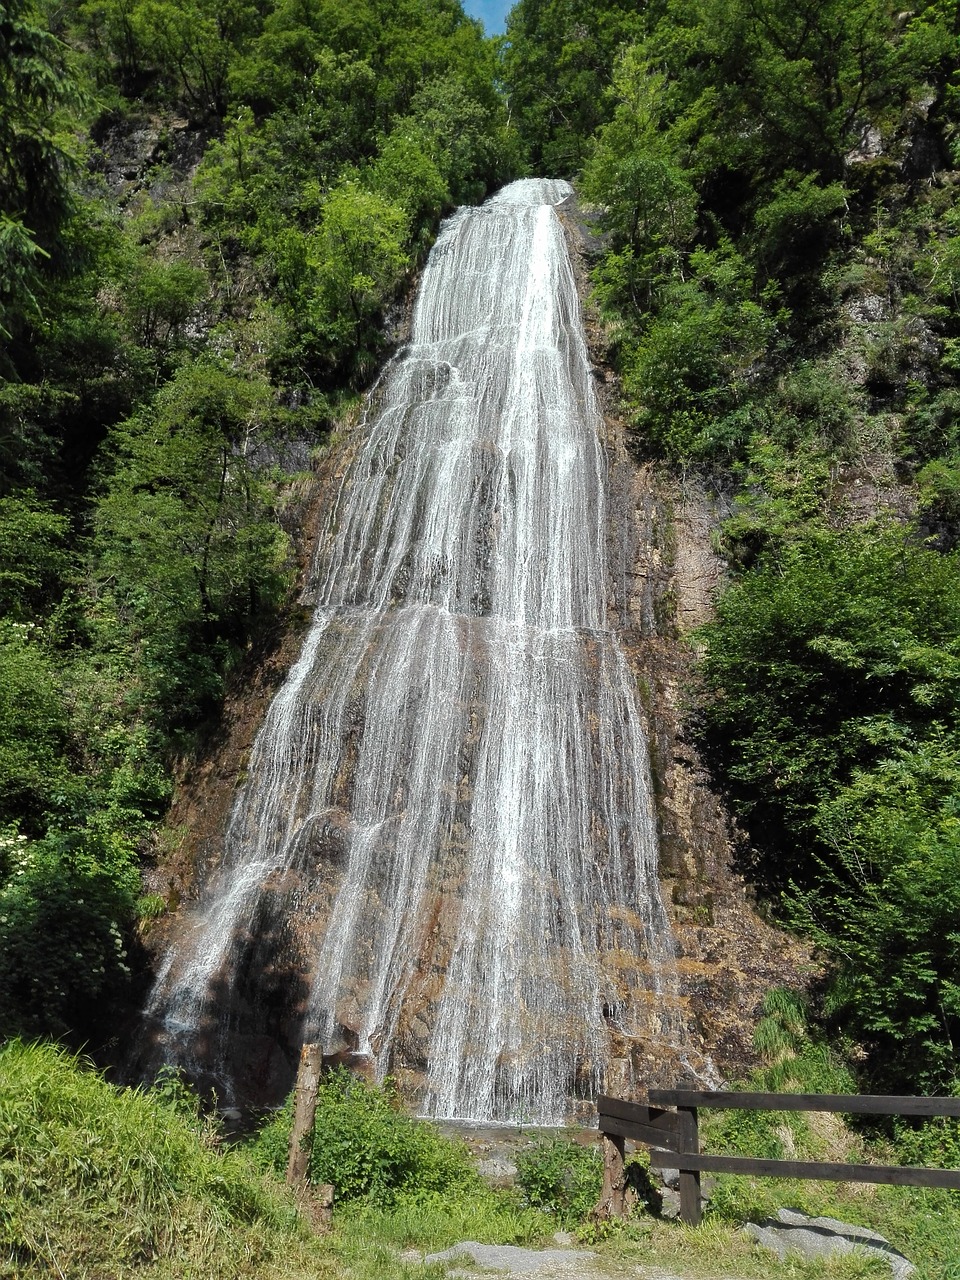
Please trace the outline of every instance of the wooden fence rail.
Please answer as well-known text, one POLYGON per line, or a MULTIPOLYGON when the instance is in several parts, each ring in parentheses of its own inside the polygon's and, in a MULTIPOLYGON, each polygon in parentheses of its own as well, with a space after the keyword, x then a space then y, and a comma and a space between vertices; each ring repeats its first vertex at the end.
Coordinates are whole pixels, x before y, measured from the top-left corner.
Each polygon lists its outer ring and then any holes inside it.
POLYGON ((960 1189, 960 1171, 913 1167, 764 1159, 700 1154, 698 1110, 705 1107, 746 1110, 821 1111, 854 1114, 960 1117, 960 1099, 902 1096, 751 1093, 699 1091, 678 1088, 649 1090, 647 1103, 630 1102, 603 1095, 597 1103, 604 1153, 604 1183, 597 1215, 623 1217, 626 1208, 625 1139, 630 1139, 649 1145, 651 1167, 679 1169, 680 1218, 695 1226, 701 1219, 700 1172, 725 1172, 758 1176, 802 1178, 960 1189))

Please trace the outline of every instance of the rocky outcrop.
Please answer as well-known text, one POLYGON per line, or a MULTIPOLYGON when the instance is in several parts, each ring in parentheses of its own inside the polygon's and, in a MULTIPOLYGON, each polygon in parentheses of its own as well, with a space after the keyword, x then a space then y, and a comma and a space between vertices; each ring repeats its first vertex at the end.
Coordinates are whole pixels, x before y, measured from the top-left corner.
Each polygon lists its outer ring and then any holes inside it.
POLYGON ((683 726, 696 686, 696 628, 710 619, 716 594, 725 580, 726 565, 715 549, 715 534, 729 511, 729 497, 697 477, 672 474, 654 464, 636 462, 629 452, 615 373, 607 362, 605 328, 590 300, 588 265, 597 243, 591 211, 570 200, 563 216, 581 287, 586 327, 604 416, 609 469, 609 562, 615 594, 610 607, 623 634, 647 717, 659 826, 661 876, 677 939, 682 992, 700 1037, 697 1051, 710 1082, 741 1077, 758 1062, 751 1038, 763 996, 774 986, 805 987, 816 970, 809 945, 766 922, 756 908, 749 886, 733 867, 733 830, 728 814, 683 726))
MULTIPOLYGON (((710 1083, 743 1073, 753 1062, 751 1034, 760 1000, 771 985, 802 985, 810 971, 809 951, 759 918, 742 880, 732 871, 730 823, 682 727, 684 704, 696 673, 692 629, 709 617, 714 595, 725 568, 713 549, 712 534, 726 510, 723 496, 635 463, 627 451, 625 428, 618 415, 616 378, 603 362, 603 330, 587 308, 587 330, 593 340, 596 383, 605 412, 603 441, 607 455, 609 525, 607 551, 611 587, 607 607, 611 629, 619 631, 640 692, 654 773, 664 897, 677 941, 676 978, 688 1037, 679 1059, 665 1054, 653 1036, 612 1063, 606 1086, 630 1088, 669 1083, 685 1070, 710 1083)), ((288 630, 254 654, 227 701, 220 727, 203 754, 182 768, 170 820, 170 850, 152 874, 148 889, 165 894, 171 906, 192 898, 222 855, 224 833, 259 724, 301 645, 308 621, 305 609, 291 614, 288 630)), ((282 1096, 291 1081, 297 1053, 299 988, 294 967, 255 977, 262 984, 257 1020, 242 1011, 243 991, 231 995, 232 1035, 244 1063, 239 1093, 272 1102, 282 1096), (236 1030, 259 1022, 256 1033, 236 1030)), ((305 500, 301 602, 306 606, 311 593, 307 550, 316 536, 319 513, 332 501, 354 448, 349 433, 321 462, 311 494, 305 500)), ((585 297, 581 226, 575 209, 565 215, 585 297)), ((175 924, 170 918, 158 924, 149 942, 161 952, 175 924)), ((291 934, 291 946, 277 945, 277 954, 294 953, 300 944, 291 934)), ((420 1033, 411 1022, 405 1033, 412 1045, 420 1033)), ((344 1041, 344 1053, 357 1047, 344 1041)))

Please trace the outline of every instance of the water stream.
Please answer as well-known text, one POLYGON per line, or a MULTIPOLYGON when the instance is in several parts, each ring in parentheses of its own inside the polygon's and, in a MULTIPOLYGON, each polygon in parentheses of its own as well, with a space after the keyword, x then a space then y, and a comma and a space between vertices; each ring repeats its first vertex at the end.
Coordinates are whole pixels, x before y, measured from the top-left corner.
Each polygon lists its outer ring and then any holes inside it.
POLYGON ((591 1097, 609 1081, 611 1059, 629 1060, 631 1040, 642 1034, 676 1037, 673 944, 658 886, 656 838, 647 752, 633 678, 608 617, 604 454, 573 273, 555 208, 571 191, 564 182, 524 180, 446 221, 423 274, 408 344, 388 367, 374 396, 312 570, 315 613, 302 652, 264 719, 230 820, 224 856, 161 966, 146 1010, 163 1057, 209 1074, 229 1099, 236 1073, 234 986, 282 1000, 283 974, 299 974, 288 999, 297 1037, 366 1056, 379 1074, 398 1073, 427 1115, 560 1123, 576 1097, 591 1097))

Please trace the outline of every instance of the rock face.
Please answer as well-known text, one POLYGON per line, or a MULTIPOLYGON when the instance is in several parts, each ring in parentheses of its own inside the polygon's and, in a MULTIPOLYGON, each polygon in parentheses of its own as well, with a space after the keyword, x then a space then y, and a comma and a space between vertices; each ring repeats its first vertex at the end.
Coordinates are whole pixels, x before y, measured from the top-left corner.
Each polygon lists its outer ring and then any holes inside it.
POLYGON ((914 1265, 881 1235, 869 1229, 841 1222, 830 1217, 810 1217, 796 1211, 780 1209, 776 1219, 766 1219, 761 1224, 747 1223, 744 1230, 762 1245, 776 1253, 784 1261, 792 1252, 810 1261, 848 1255, 858 1255, 876 1258, 889 1263, 894 1280, 906 1280, 915 1270, 914 1265))
MULTIPOLYGON (((715 596, 725 580, 726 566, 714 549, 714 534, 731 509, 729 496, 696 477, 676 477, 631 457, 614 373, 606 363, 605 330, 590 305, 588 267, 594 246, 593 215, 571 199, 564 207, 564 222, 584 301, 586 332, 603 414, 608 473, 608 558, 622 640, 645 707, 658 822, 659 869, 677 946, 681 995, 699 1035, 698 1050, 717 1070, 710 1082, 744 1075, 757 1061, 751 1038, 763 996, 773 986, 802 987, 814 972, 809 947, 760 919, 748 887, 732 867, 734 831, 727 813, 683 728, 684 712, 696 685, 695 628, 711 619, 715 596)), ((652 1059, 648 1069, 651 1084, 657 1072, 652 1059)))
MULTIPOLYGON (((373 399, 367 428, 330 467, 330 484, 343 483, 303 598, 318 610, 229 706, 224 742, 181 790, 172 821, 188 829, 170 893, 202 898, 157 938, 168 947, 154 991, 140 1069, 171 1056, 225 1096, 263 1105, 290 1088, 301 1038, 322 1038, 327 1053, 395 1073, 413 1101, 439 1115, 558 1120, 601 1088, 628 1094, 692 1070, 705 1082, 748 1063, 752 1013, 768 986, 796 982, 807 955, 759 920, 729 865, 729 825, 678 725, 692 658, 682 636, 707 617, 723 568, 709 546, 723 498, 661 479, 630 461, 616 414, 615 380, 590 371, 574 328, 578 302, 557 253, 552 208, 528 217, 532 269, 483 261, 472 228, 492 229, 498 253, 513 252, 509 218, 495 205, 456 218, 435 251, 439 274, 424 273, 437 310, 414 321, 413 343, 373 399), (460 238, 468 253, 453 275, 474 281, 469 304, 507 308, 523 357, 508 377, 486 381, 498 343, 442 284, 460 238), (504 283, 520 276, 527 292, 511 296, 504 283), (527 521, 530 539, 507 549, 527 521), (477 996, 481 978, 497 997, 477 996)), ((576 213, 566 221, 575 247, 576 213)))

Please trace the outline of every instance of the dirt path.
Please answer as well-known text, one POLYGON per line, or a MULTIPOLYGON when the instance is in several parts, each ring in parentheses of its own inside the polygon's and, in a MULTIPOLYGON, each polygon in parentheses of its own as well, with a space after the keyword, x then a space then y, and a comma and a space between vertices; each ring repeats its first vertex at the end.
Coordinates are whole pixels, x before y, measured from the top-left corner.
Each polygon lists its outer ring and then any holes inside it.
MULTIPOLYGON (((499 1280, 527 1280, 538 1277, 542 1280, 625 1280, 628 1276, 636 1280, 691 1280, 672 1272, 627 1261, 620 1263, 586 1249, 558 1248, 539 1250, 463 1242, 444 1251, 422 1257, 424 1263, 444 1263, 450 1268, 449 1275, 467 1280, 478 1280, 479 1275, 495 1277, 499 1280)), ((738 1280, 736 1276, 728 1275, 715 1280, 738 1280)))

